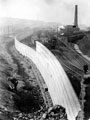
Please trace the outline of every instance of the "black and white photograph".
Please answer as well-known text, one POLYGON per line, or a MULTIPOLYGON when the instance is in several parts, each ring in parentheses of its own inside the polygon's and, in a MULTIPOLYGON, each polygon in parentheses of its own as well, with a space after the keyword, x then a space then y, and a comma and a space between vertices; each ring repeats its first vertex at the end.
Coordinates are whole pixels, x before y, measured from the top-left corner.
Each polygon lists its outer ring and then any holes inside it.
POLYGON ((0 0, 0 120, 90 120, 90 0, 0 0))

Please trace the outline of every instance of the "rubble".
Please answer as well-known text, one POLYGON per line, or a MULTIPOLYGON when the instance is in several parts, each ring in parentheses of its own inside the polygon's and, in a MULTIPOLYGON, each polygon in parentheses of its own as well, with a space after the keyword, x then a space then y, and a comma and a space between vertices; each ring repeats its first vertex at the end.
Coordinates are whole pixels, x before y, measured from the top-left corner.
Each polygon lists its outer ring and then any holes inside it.
POLYGON ((46 109, 41 108, 41 110, 37 110, 39 111, 32 113, 34 114, 28 113, 30 114, 20 113, 13 113, 13 120, 68 120, 67 117, 66 111, 65 108, 60 105, 56 105, 54 106, 49 108, 45 110, 46 109))
POLYGON ((43 115, 41 119, 42 120, 68 120, 67 117, 67 116, 65 108, 60 105, 56 105, 52 107, 47 110, 43 115))

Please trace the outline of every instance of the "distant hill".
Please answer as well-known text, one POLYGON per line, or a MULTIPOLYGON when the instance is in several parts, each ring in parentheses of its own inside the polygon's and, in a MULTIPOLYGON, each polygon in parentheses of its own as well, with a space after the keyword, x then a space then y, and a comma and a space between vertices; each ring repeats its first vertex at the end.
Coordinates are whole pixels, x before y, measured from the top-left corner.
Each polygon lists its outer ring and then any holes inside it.
POLYGON ((26 29, 39 28, 52 28, 56 29, 58 23, 58 25, 61 25, 61 23, 50 22, 46 22, 33 20, 22 19, 12 18, 0 18, 0 32, 2 33, 4 33, 2 32, 7 33, 7 31, 13 31, 22 30, 22 31, 26 29))
POLYGON ((82 30, 86 30, 87 31, 89 27, 85 25, 79 25, 80 29, 82 30))
POLYGON ((57 24, 61 25, 61 23, 50 22, 46 22, 33 20, 24 19, 12 18, 2 18, 0 19, 1 23, 0 22, 1 25, 0 26, 3 26, 14 25, 12 26, 19 25, 19 26, 24 25, 22 27, 30 26, 31 27, 45 27, 49 26, 54 27, 52 26, 57 26, 57 24))

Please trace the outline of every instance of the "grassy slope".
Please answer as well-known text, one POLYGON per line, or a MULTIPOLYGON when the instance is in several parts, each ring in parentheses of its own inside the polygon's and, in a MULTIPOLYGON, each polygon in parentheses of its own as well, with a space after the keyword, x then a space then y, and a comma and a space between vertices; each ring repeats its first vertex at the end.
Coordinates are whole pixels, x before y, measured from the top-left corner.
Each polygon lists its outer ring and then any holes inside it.
POLYGON ((89 56, 90 58, 90 32, 87 36, 89 37, 85 37, 81 40, 76 43, 78 44, 80 49, 83 53, 84 54, 89 56))

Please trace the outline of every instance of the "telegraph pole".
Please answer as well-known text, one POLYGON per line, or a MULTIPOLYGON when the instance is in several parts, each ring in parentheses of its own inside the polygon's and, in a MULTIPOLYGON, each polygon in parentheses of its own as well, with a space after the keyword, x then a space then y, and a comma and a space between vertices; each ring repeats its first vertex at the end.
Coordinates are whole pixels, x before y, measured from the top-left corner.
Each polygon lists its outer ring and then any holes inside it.
POLYGON ((58 39, 58 23, 57 25, 57 41, 58 39))

